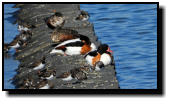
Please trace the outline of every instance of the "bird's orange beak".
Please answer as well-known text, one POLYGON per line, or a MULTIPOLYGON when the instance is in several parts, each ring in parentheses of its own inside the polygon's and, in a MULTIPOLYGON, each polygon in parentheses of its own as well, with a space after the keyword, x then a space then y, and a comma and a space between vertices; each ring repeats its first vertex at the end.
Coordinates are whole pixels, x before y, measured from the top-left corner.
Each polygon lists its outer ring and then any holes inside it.
POLYGON ((111 52, 109 53, 113 54, 113 52, 108 46, 107 52, 111 52))

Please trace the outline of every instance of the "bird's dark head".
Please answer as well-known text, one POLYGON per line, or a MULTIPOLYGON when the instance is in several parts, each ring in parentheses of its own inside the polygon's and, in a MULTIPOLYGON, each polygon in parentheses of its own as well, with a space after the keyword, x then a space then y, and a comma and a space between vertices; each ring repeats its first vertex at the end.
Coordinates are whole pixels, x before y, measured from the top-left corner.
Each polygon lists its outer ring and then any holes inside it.
POLYGON ((113 54, 112 50, 110 48, 107 44, 101 44, 98 48, 98 50, 97 51, 101 54, 109 52, 111 54, 113 54))
POLYGON ((18 40, 18 43, 21 47, 24 43, 24 41, 20 40, 18 40))
POLYGON ((84 15, 89 16, 88 12, 82 10, 81 13, 81 15, 86 16, 84 15))
POLYGON ((55 16, 62 17, 64 15, 62 13, 58 12, 57 13, 56 11, 55 16))
POLYGON ((45 63, 45 56, 43 56, 41 60, 44 65, 45 63))
POLYGON ((9 44, 8 43, 4 43, 4 50, 7 50, 7 52, 9 48, 10 50, 9 44))
POLYGON ((80 35, 80 40, 84 43, 88 45, 92 44, 91 43, 90 39, 86 36, 82 35, 80 35))

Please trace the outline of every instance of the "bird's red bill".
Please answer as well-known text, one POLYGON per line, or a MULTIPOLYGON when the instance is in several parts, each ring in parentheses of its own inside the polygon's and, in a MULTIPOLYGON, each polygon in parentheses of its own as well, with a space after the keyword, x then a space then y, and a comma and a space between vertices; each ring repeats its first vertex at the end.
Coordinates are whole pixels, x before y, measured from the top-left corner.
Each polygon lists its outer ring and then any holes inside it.
POLYGON ((111 53, 112 55, 113 53, 113 51, 108 47, 107 51, 111 53))

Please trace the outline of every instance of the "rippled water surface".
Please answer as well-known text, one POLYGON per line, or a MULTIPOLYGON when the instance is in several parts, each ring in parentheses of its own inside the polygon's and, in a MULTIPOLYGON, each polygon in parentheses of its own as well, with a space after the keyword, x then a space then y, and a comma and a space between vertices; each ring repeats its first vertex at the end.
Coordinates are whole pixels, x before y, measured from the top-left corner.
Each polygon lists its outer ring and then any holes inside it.
MULTIPOLYGON (((4 42, 7 43, 11 42, 15 36, 19 34, 17 30, 17 25, 12 24, 13 21, 14 23, 14 18, 12 18, 12 14, 11 13, 15 12, 17 9, 12 8, 13 4, 5 4, 4 7, 4 42)), ((9 80, 16 74, 15 69, 17 69, 17 68, 19 64, 19 63, 16 59, 15 61, 13 55, 15 52, 14 50, 10 50, 9 54, 5 54, 4 57, 5 57, 4 60, 4 88, 7 89, 13 89, 15 88, 14 85, 13 86, 9 80)))
POLYGON ((157 5, 153 4, 81 4, 81 9, 88 11, 90 15, 90 20, 94 25, 95 33, 103 43, 107 43, 111 48, 114 52, 114 56, 116 65, 117 77, 121 89, 157 89, 157 5))
MULTIPOLYGON (((95 33, 103 43, 108 43, 111 48, 114 52, 114 56, 116 64, 117 78, 119 82, 121 89, 157 89, 157 5, 147 4, 141 5, 143 4, 85 4, 81 4, 81 9, 88 11, 91 17, 89 21, 94 22, 95 33)), ((5 18, 4 19, 4 42, 10 42, 18 33, 17 29, 17 25, 12 25, 11 22, 15 19, 11 18, 11 13, 18 9, 10 8, 14 5, 5 5, 4 14, 5 18)), ((4 59, 4 79, 5 85, 4 83, 4 88, 11 89, 15 87, 7 81, 15 75, 15 70, 18 66, 19 62, 10 57, 4 59)), ((10 54, 14 54, 14 50, 10 50, 10 54)))

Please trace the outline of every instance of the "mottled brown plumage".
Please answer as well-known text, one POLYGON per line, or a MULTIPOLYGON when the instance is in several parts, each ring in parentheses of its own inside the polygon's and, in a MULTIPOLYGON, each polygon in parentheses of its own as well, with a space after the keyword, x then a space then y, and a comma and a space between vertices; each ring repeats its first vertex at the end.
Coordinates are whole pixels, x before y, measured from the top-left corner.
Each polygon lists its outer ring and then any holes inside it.
POLYGON ((56 70, 48 70, 46 69, 42 71, 38 71, 38 76, 43 79, 50 79, 55 76, 56 76, 56 70))
POLYGON ((40 64, 45 64, 45 57, 42 58, 38 60, 37 60, 30 65, 29 68, 33 68, 33 69, 37 67, 39 67, 40 64))
POLYGON ((76 68, 76 69, 69 71, 71 72, 71 76, 76 79, 79 80, 83 80, 87 79, 87 73, 84 71, 80 70, 80 68, 76 68))
POLYGON ((23 41, 22 40, 14 39, 13 41, 9 43, 9 47, 12 48, 16 49, 22 46, 23 45, 23 41))
POLYGON ((48 19, 44 21, 47 23, 47 24, 49 28, 53 29, 57 27, 62 27, 64 25, 65 21, 64 17, 61 13, 57 12, 56 13, 48 18, 46 18, 48 19))
POLYGON ((8 43, 5 43, 4 46, 4 52, 8 53, 6 52, 8 52, 10 48, 8 43))
MULTIPOLYGON (((81 81, 82 80, 88 79, 87 78, 87 73, 89 72, 89 68, 87 67, 78 67, 80 68, 76 68, 71 70, 67 72, 62 73, 61 75, 56 78, 66 78, 70 76, 73 78, 74 78, 81 81)), ((70 78, 69 80, 71 80, 70 78)))
POLYGON ((81 11, 80 15, 75 19, 78 20, 84 21, 88 20, 90 16, 89 16, 88 12, 84 11, 81 11))
POLYGON ((47 83, 48 85, 48 81, 46 80, 40 80, 36 86, 36 89, 38 89, 45 86, 47 83))
POLYGON ((56 78, 66 78, 70 75, 72 74, 69 72, 65 72, 63 73, 59 76, 56 78))
POLYGON ((21 33, 14 38, 14 40, 21 40, 25 42, 30 40, 32 36, 32 32, 30 31, 22 31, 21 33))
POLYGON ((35 83, 32 77, 28 76, 30 77, 28 77, 23 80, 23 84, 19 86, 19 89, 34 89, 35 85, 35 83))
POLYGON ((62 29, 60 30, 56 30, 51 34, 51 38, 52 42, 58 43, 59 42, 63 42, 67 40, 79 38, 80 35, 79 35, 77 31, 66 29, 62 29))
POLYGON ((31 29, 36 28, 36 26, 27 22, 20 21, 18 24, 18 31, 23 32, 23 31, 28 32, 26 31, 31 31, 31 29))
POLYGON ((54 84, 45 79, 41 80, 40 80, 35 87, 37 89, 50 89, 54 88, 54 84))

